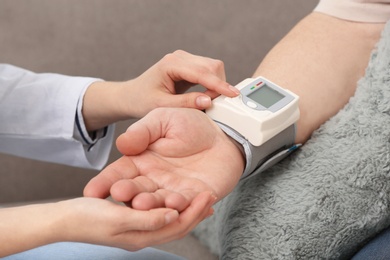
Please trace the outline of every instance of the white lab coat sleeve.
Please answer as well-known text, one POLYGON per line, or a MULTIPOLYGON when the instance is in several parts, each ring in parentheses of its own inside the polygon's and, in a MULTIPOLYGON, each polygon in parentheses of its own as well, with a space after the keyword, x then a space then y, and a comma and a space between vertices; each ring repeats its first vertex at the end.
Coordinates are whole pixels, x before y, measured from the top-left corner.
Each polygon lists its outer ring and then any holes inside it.
POLYGON ((0 152, 43 161, 58 163, 87 168, 100 169, 106 164, 113 140, 114 129, 112 125, 103 130, 104 134, 100 138, 86 142, 79 137, 83 134, 77 130, 86 130, 81 116, 76 111, 81 109, 82 98, 89 85, 100 79, 83 77, 73 77, 50 73, 43 73, 39 74, 7 64, 0 64, 0 152), (82 125, 77 126, 77 122, 82 125))

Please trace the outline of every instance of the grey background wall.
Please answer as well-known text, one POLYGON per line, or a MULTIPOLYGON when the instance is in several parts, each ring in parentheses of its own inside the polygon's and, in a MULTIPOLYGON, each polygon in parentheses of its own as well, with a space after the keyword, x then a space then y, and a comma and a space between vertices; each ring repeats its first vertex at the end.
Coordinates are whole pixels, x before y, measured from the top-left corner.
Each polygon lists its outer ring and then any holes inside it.
MULTIPOLYGON (((276 0, 224 0, 216 1, 198 0, 194 1, 172 0, 117 0, 113 1, 95 0, 18 0, 0 0, 0 63, 9 63, 38 72, 51 72, 79 76, 89 76, 118 81, 136 77, 168 53, 180 48, 195 54, 212 57, 224 61, 228 81, 233 85, 252 74, 269 49, 298 21, 315 7, 317 0, 296 0, 292 1, 276 0)), ((98 172, 66 166, 41 162, 0 154, 0 203, 80 196, 85 183, 98 172)), ((117 134, 124 131, 133 120, 117 123, 117 134)), ((119 157, 119 154, 113 146, 110 162, 119 157)))

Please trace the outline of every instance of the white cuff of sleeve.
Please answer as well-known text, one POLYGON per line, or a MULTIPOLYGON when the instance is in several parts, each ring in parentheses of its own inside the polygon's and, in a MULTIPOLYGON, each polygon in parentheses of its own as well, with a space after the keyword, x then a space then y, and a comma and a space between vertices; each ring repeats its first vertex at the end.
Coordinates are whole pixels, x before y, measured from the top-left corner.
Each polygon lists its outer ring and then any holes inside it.
POLYGON ((87 150, 88 152, 98 141, 106 136, 108 131, 108 126, 107 126, 103 128, 92 132, 88 132, 86 128, 82 112, 83 104, 82 100, 83 100, 86 91, 88 87, 88 86, 83 89, 83 90, 80 95, 75 116, 74 133, 73 135, 74 139, 82 143, 83 145, 88 147, 87 150))

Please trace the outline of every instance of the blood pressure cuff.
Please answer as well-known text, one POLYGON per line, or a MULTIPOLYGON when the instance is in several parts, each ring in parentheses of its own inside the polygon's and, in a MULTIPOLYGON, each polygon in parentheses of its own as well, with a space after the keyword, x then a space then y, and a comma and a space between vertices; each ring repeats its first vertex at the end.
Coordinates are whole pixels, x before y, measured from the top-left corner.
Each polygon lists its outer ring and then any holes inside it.
POLYGON ((229 136, 235 140, 242 145, 243 149, 246 159, 246 165, 241 179, 249 178, 247 177, 253 176, 269 168, 289 155, 301 146, 301 144, 294 144, 296 133, 296 125, 294 124, 284 130, 263 144, 259 146, 254 146, 238 132, 226 125, 216 121, 220 128, 229 136))

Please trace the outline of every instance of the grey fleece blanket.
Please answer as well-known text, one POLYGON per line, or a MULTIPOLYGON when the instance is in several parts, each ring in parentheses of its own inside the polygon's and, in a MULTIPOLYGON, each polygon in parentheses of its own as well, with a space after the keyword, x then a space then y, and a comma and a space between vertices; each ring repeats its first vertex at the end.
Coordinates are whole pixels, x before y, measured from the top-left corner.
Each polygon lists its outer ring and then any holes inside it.
POLYGON ((370 239, 390 224, 390 23, 387 23, 381 39, 372 55, 366 74, 359 82, 356 93, 342 110, 317 130, 309 141, 296 153, 262 174, 240 183, 230 195, 216 205, 214 216, 201 223, 193 233, 223 259, 348 259, 370 239))

